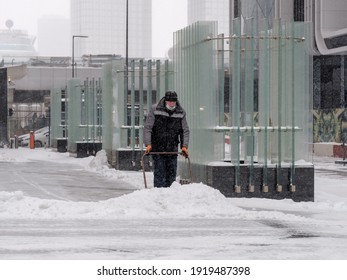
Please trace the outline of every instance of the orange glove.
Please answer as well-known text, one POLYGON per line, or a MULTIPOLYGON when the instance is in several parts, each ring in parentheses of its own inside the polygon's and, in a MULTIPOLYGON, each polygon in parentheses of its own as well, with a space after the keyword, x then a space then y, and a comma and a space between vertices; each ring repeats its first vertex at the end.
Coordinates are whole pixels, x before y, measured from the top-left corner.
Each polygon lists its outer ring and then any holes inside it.
POLYGON ((150 144, 146 146, 145 152, 146 154, 150 153, 150 152, 152 148, 152 147, 150 144))
POLYGON ((183 146, 181 151, 184 157, 185 155, 186 159, 188 156, 188 149, 184 146, 183 146))

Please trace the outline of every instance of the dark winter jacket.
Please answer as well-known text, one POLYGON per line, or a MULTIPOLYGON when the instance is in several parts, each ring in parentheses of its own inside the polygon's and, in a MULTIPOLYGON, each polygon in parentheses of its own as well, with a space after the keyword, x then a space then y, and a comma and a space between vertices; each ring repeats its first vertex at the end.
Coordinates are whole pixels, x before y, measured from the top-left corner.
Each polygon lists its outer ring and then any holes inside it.
POLYGON ((150 144, 152 145, 152 152, 177 152, 179 143, 181 148, 184 146, 188 148, 189 138, 189 129, 186 118, 186 113, 177 100, 176 107, 173 111, 168 110, 165 106, 165 98, 162 98, 158 104, 153 105, 147 117, 146 122, 144 128, 144 143, 146 146, 150 144))

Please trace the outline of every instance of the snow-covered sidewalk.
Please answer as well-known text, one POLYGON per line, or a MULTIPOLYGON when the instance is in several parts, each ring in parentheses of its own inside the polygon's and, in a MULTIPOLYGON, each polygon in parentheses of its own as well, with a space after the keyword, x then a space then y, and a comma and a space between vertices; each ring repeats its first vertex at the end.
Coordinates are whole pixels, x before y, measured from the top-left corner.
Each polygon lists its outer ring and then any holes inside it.
MULTIPOLYGON (((0 149, 1 182, 0 195, 0 259, 347 259, 347 252, 347 166, 335 165, 333 159, 315 158, 316 171, 315 180, 315 202, 295 202, 288 200, 225 198, 219 191, 200 183, 180 186, 177 182, 170 189, 144 189, 142 173, 118 171, 108 167, 105 155, 102 150, 95 158, 76 159, 47 149, 0 149), (82 180, 82 176, 89 178, 86 187, 82 188, 85 183, 79 185, 78 192, 75 188, 82 180), (38 170, 47 175, 41 177, 37 174, 38 170), (13 168, 17 173, 16 177, 13 172, 13 168), (35 178, 41 178, 39 183, 35 178)), ((150 183, 152 174, 148 173, 150 183)))

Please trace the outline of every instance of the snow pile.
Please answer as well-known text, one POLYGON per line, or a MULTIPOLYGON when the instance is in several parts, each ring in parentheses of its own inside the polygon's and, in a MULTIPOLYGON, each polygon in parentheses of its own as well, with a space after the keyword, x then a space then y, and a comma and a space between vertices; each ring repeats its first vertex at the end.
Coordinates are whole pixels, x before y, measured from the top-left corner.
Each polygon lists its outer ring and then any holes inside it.
MULTIPOLYGON (((144 182, 142 170, 141 172, 127 171, 123 171, 114 169, 108 164, 106 152, 102 150, 97 153, 95 157, 89 157, 90 161, 85 161, 84 168, 89 171, 94 172, 106 177, 113 179, 121 180, 132 185, 137 189, 144 189, 144 182)), ((147 183, 149 188, 153 188, 153 176, 151 172, 147 172, 147 183)))
POLYGON ((102 150, 98 152, 95 157, 91 157, 92 159, 86 167, 92 170, 104 172, 104 170, 106 170, 110 169, 111 166, 108 164, 106 152, 103 150, 102 150))
POLYGON ((347 212, 347 198, 345 194, 345 188, 341 188, 340 178, 336 178, 336 184, 328 186, 332 193, 327 193, 326 183, 323 176, 316 183, 316 195, 315 202, 304 202, 298 203, 291 200, 277 200, 254 198, 226 198, 217 190, 203 184, 196 183, 182 186, 175 182, 170 189, 154 189, 152 184, 153 176, 152 172, 147 172, 148 189, 144 189, 143 176, 142 172, 121 171, 111 168, 107 161, 106 152, 102 150, 95 157, 91 157, 79 159, 70 157, 68 153, 57 153, 47 149, 20 149, 16 150, 0 150, 0 161, 16 162, 38 160, 77 165, 87 170, 112 179, 122 180, 134 186, 137 191, 123 196, 97 202, 76 202, 61 200, 42 199, 28 196, 21 191, 9 192, 0 192, 0 218, 21 219, 31 218, 46 219, 115 219, 196 218, 222 218, 245 219, 270 219, 301 220, 303 215, 307 217, 326 211, 333 211, 342 214, 347 212), (284 214, 283 211, 289 212, 295 214, 284 214))
MULTIPOLYGON (((325 191, 319 191, 322 189, 329 183, 324 181, 325 177, 323 175, 316 183, 316 189, 315 202, 295 202, 289 199, 285 200, 278 200, 254 198, 245 198, 227 199, 225 203, 241 207, 246 207, 260 209, 272 210, 274 209, 286 211, 292 211, 296 212, 301 211, 313 211, 318 212, 322 210, 335 211, 347 211, 347 199, 345 196, 345 189, 340 188, 341 184, 340 179, 336 179, 336 189, 330 194, 325 191), (340 192, 342 192, 340 196, 333 195, 340 192), (324 183, 321 186, 320 183, 324 183)), ((133 185, 135 184, 138 189, 143 189, 143 183, 142 172, 124 172, 117 170, 111 169, 107 162, 106 151, 100 151, 96 156, 86 167, 86 169, 99 173, 105 176, 123 180, 133 185)), ((153 187, 152 182, 152 173, 147 173, 147 180, 149 187, 153 187)), ((332 159, 323 159, 323 165, 331 165, 332 159)), ((193 191, 203 192, 201 188, 199 190, 194 183, 194 187, 193 191)), ((347 168, 341 168, 341 166, 336 166, 343 171, 347 171, 347 168)), ((205 186, 207 190, 214 191, 214 190, 207 186, 205 186)), ((179 201, 178 206, 185 200, 182 196, 182 201, 179 201)), ((331 183, 331 178, 326 179, 331 183)), ((305 165, 304 160, 300 164, 305 165)), ((186 203, 190 204, 190 198, 186 203)), ((192 204, 192 208, 197 206, 192 204)), ((199 185, 204 187, 203 183, 199 185)), ((166 190, 157 190, 160 192, 166 190)))
POLYGON ((97 153, 95 157, 91 156, 89 157, 90 161, 86 161, 85 168, 85 169, 93 172, 98 173, 105 177, 108 177, 118 179, 123 179, 129 176, 127 176, 126 172, 125 172, 113 169, 112 168, 108 163, 106 153, 103 149, 97 153))
POLYGON ((42 199, 25 196, 22 192, 0 192, 0 218, 17 219, 32 219, 36 218, 43 219, 144 219, 169 218, 223 218, 246 219, 271 219, 300 220, 305 219, 300 216, 288 215, 275 211, 254 211, 242 209, 233 205, 232 199, 226 198, 217 190, 202 184, 179 185, 178 183, 174 183, 172 187, 167 189, 142 189, 129 194, 103 201, 95 202, 77 202, 42 199))

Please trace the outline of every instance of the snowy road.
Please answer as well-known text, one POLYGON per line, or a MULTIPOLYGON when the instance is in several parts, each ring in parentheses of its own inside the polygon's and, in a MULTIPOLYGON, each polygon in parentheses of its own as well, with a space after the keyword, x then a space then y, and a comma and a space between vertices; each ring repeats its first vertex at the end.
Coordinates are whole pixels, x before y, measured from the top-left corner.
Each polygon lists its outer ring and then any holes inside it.
POLYGON ((251 221, 227 219, 178 219, 120 220, 85 220, 53 221, 7 220, 1 222, 0 229, 1 246, 0 253, 1 259, 212 259, 326 259, 342 259, 346 257, 347 247, 347 234, 338 232, 332 233, 321 227, 307 223, 288 223, 265 221, 251 221))
POLYGON ((6 260, 17 259, 190 259, 347 259, 347 202, 346 177, 347 167, 330 165, 320 165, 316 172, 316 186, 317 198, 315 202, 295 203, 289 200, 276 201, 264 199, 233 199, 223 197, 219 192, 201 184, 194 184, 186 186, 175 186, 166 190, 153 189, 143 190, 141 172, 129 173, 125 174, 108 168, 100 159, 74 159, 44 149, 33 152, 24 149, 20 151, 2 149, 0 153, 0 259, 6 260), (327 175, 329 168, 332 175, 327 175))

